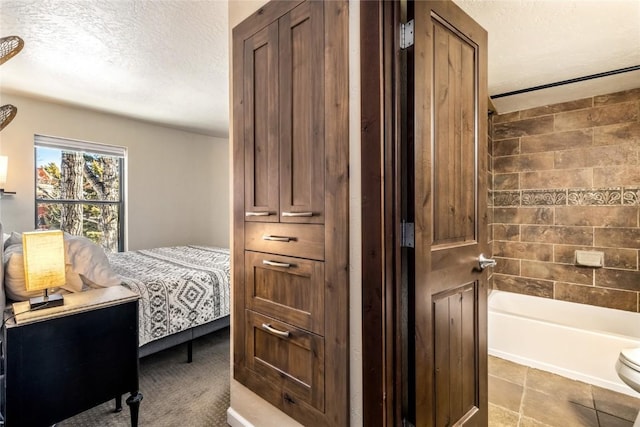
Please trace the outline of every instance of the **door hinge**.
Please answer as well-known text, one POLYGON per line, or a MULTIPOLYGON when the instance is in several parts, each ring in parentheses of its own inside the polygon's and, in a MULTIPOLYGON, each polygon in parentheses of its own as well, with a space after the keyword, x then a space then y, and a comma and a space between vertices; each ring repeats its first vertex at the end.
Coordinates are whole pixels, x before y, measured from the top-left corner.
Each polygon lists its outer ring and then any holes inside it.
POLYGON ((414 223, 402 221, 401 226, 401 247, 405 247, 414 248, 415 246, 415 240, 414 233, 415 235, 414 227, 414 223))
POLYGON ((411 20, 406 23, 400 23, 400 48, 405 49, 411 46, 413 46, 414 42, 414 20, 411 20))

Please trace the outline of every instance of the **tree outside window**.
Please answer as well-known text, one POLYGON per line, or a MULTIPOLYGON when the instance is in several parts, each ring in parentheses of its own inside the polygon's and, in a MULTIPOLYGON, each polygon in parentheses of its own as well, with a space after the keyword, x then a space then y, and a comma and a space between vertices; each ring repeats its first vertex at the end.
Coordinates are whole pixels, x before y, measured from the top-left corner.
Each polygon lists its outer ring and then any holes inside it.
MULTIPOLYGON (((124 156, 114 155, 102 145, 97 145, 92 152, 92 144, 71 140, 71 149, 60 142, 69 142, 58 138, 45 137, 46 143, 39 142, 36 135, 36 226, 40 229, 60 229, 71 234, 85 236, 101 246, 107 251, 115 252, 123 249, 122 217, 123 205, 122 189, 124 156)), ((119 150, 113 150, 117 155, 119 150)))

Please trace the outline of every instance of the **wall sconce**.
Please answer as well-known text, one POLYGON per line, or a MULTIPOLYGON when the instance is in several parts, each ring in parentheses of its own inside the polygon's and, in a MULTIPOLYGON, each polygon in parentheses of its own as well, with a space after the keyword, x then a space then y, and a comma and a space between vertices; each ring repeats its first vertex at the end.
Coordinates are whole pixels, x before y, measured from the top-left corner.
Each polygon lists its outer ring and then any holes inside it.
POLYGON ((49 295, 48 290, 55 287, 59 287, 65 284, 65 257, 63 233, 61 230, 47 231, 23 232, 23 251, 26 291, 44 290, 43 296, 30 299, 30 309, 56 307, 64 304, 63 296, 57 294, 49 295))
POLYGON ((4 186, 5 188, 7 178, 8 166, 8 156, 0 156, 0 197, 3 195, 14 195, 17 193, 13 192, 5 191, 4 186))

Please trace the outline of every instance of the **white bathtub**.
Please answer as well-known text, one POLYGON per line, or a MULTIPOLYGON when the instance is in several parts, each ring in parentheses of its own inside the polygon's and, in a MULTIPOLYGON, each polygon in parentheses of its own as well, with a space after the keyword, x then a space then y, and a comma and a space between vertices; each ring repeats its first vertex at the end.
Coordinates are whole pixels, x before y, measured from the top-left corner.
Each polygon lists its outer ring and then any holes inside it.
POLYGON ((621 349, 640 347, 640 314, 573 303, 500 291, 492 291, 489 296, 488 331, 489 354, 521 364, 547 371, 636 397, 639 396, 619 379, 615 370, 615 365, 621 349))

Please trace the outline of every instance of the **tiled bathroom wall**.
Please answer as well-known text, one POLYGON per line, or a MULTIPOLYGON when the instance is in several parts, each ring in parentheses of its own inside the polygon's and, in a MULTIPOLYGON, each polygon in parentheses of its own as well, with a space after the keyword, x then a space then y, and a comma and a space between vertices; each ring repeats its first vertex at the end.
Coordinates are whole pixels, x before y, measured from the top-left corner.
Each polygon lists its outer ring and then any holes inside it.
POLYGON ((639 312, 640 282, 639 260, 640 246, 640 88, 633 90, 526 110, 492 117, 492 134, 490 140, 490 156, 493 187, 490 195, 494 257, 499 261, 492 277, 492 286, 497 289, 630 311, 639 312), (576 262, 575 250, 604 252, 604 266, 600 268, 579 266, 576 262))

